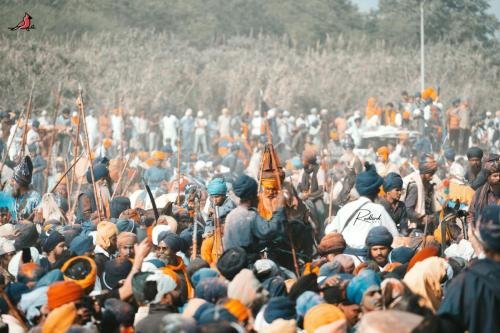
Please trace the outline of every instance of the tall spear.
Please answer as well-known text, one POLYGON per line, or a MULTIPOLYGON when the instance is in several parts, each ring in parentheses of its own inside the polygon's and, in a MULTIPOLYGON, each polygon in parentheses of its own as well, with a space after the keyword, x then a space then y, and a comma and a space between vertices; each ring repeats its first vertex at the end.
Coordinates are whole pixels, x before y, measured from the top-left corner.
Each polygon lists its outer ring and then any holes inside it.
POLYGON ((35 85, 35 81, 33 81, 29 97, 26 114, 26 118, 24 126, 24 131, 22 137, 21 148, 19 152, 20 156, 23 156, 25 153, 25 147, 27 139, 28 125, 29 119, 30 119, 33 106, 33 94, 35 85))
POLYGON ((46 192, 48 188, 48 179, 51 168, 53 152, 53 149, 55 137, 56 132, 55 127, 58 115, 60 105, 62 86, 61 82, 59 82, 58 91, 56 97, 54 108, 54 113, 52 125, 52 130, 49 147, 48 150, 47 173, 46 177, 45 177, 43 190, 46 192))
MULTIPOLYGON (((102 207, 102 203, 100 200, 100 190, 98 193, 94 174, 92 161, 91 156, 91 151, 86 123, 87 122, 83 122, 83 127, 84 131, 86 148, 87 152, 87 157, 90 164, 90 168, 89 166, 91 176, 92 184, 94 192, 94 196, 96 203, 99 221, 102 221, 101 212, 102 207)), ((76 103, 79 108, 81 118, 85 120, 84 106, 82 94, 82 89, 79 83, 78 92, 78 98, 76 103)))

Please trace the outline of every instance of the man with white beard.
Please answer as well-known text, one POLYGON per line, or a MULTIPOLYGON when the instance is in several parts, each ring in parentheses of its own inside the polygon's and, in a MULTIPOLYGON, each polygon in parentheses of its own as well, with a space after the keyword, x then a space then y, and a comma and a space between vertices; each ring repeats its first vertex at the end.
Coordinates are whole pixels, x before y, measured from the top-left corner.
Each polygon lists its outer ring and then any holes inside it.
POLYGON ((176 146, 177 134, 177 130, 179 123, 178 118, 168 109, 165 115, 161 121, 160 126, 162 130, 163 138, 163 145, 171 144, 172 148, 176 146))

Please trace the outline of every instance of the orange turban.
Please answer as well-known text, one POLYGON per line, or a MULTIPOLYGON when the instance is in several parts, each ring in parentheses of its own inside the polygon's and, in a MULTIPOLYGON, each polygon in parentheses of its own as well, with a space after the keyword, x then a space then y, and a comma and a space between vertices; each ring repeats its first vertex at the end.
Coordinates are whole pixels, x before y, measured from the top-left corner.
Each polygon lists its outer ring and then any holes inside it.
POLYGON ((388 147, 384 146, 381 146, 377 151, 377 155, 378 155, 384 158, 384 160, 387 160, 389 155, 389 151, 388 147))
POLYGON ((84 290, 89 287, 93 286, 96 280, 97 271, 97 267, 95 261, 89 257, 83 256, 78 256, 72 258, 64 263, 61 269, 65 281, 70 281, 74 282, 80 286, 84 290), (71 271, 74 269, 79 271, 80 274, 83 270, 77 268, 73 268, 74 265, 78 264, 79 260, 85 267, 85 262, 90 265, 90 270, 81 274, 82 278, 77 279, 71 271), (86 275, 83 274, 87 273, 86 275))
POLYGON ((51 333, 66 332, 73 324, 77 316, 77 310, 75 304, 71 302, 71 303, 63 305, 51 311, 45 321, 42 328, 42 333, 51 333))
POLYGON ((224 308, 229 312, 241 322, 243 322, 249 318, 250 314, 250 310, 243 304, 238 300, 236 299, 228 299, 224 304, 224 308))
POLYGON ((319 328, 339 320, 343 320, 346 318, 343 312, 337 307, 333 305, 325 303, 323 303, 315 306, 309 310, 306 314, 304 318, 304 330, 308 333, 313 333, 319 328))
POLYGON ((439 252, 438 248, 434 246, 426 246, 416 253, 411 260, 410 260, 408 265, 407 272, 418 262, 422 261, 430 257, 438 256, 439 252))
POLYGON ((145 161, 145 163, 148 167, 152 167, 154 164, 155 160, 152 158, 148 159, 145 161))
POLYGON ((83 289, 75 282, 71 281, 60 281, 56 282, 49 286, 47 293, 48 302, 47 303, 49 310, 52 310, 61 306, 62 305, 80 300, 84 293, 83 289))
POLYGON ((162 151, 153 151, 151 155, 152 159, 156 161, 162 161, 166 159, 166 153, 162 151))
POLYGON ((107 221, 101 221, 97 226, 96 240, 96 244, 100 246, 104 249, 108 249, 111 244, 110 239, 114 236, 118 234, 118 230, 115 224, 112 223, 107 221))
POLYGON ((111 147, 112 143, 112 140, 108 138, 104 138, 106 139, 103 139, 103 145, 106 149, 107 148, 111 147))

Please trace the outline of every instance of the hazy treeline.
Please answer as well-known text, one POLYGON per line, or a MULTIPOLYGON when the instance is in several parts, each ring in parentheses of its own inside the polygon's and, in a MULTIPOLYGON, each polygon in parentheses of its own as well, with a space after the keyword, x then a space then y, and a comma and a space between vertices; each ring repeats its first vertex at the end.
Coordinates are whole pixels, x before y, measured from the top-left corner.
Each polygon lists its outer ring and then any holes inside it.
MULTIPOLYGON (((268 103, 297 112, 313 106, 342 111, 361 109, 369 96, 378 96, 381 101, 397 100, 402 89, 413 93, 419 88, 418 14, 417 1, 381 0, 379 11, 361 15, 349 1, 313 0, 317 6, 305 6, 303 1, 177 1, 167 2, 152 0, 142 2, 128 1, 57 1, 41 0, 33 7, 40 13, 32 12, 36 29, 32 31, 12 33, 6 29, 0 35, 0 108, 21 108, 26 101, 32 79, 36 82, 35 107, 51 109, 53 90, 63 82, 65 103, 73 103, 78 81, 82 83, 90 106, 101 108, 113 107, 120 103, 131 109, 161 110, 171 108, 179 112, 189 107, 211 111, 227 106, 234 110, 251 110, 256 106, 260 89, 268 103), (407 24, 395 20, 398 10, 408 9, 410 2, 412 10, 401 17, 407 24), (68 13, 71 4, 78 7, 77 15, 68 13), (140 26, 148 17, 149 12, 151 28, 140 26), (57 22, 67 26, 67 33, 62 32, 57 22), (243 20, 244 10, 250 13, 247 20, 243 20), (106 16, 109 29, 104 29, 106 16), (233 21, 240 17, 240 25, 233 21), (298 19, 292 21, 293 12, 298 19)), ((497 50, 498 40, 491 37, 499 23, 479 8, 475 12, 470 9, 472 18, 483 18, 483 22, 470 21, 468 34, 461 25, 448 34, 441 30, 433 32, 433 14, 429 14, 426 78, 428 85, 440 85, 443 99, 447 101, 457 96, 470 96, 479 110, 495 110, 498 106, 497 94, 500 71, 497 50)), ((440 3, 446 7, 453 19, 456 13, 450 9, 450 3, 479 6, 486 1, 436 1, 430 3, 430 9, 440 3)), ((2 20, 8 14, 2 11, 2 20)))

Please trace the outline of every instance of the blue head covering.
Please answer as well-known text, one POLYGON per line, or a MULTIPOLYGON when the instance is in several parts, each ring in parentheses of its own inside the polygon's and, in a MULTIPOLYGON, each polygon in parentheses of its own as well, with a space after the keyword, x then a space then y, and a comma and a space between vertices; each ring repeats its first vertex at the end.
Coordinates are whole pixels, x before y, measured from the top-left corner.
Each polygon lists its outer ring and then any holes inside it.
POLYGON ((408 264, 411 259, 415 253, 414 249, 410 247, 406 247, 402 246, 404 247, 399 247, 395 248, 389 253, 388 260, 390 263, 394 262, 398 262, 402 264, 408 264))
POLYGON ((0 208, 7 208, 12 217, 13 221, 17 219, 16 213, 15 202, 14 198, 8 193, 6 192, 0 192, 0 208))
POLYGON ((315 306, 319 304, 324 303, 324 301, 320 295, 314 292, 310 291, 306 291, 299 296, 296 302, 296 307, 295 305, 296 312, 299 317, 304 317, 308 310, 315 306))
POLYGON ((69 247, 72 252, 79 256, 83 255, 87 252, 91 252, 93 247, 93 240, 91 236, 80 234, 72 240, 69 247))
POLYGON ((210 278, 218 277, 221 275, 216 271, 214 270, 209 268, 203 267, 195 272, 191 277, 192 284, 196 289, 196 286, 204 280, 210 278))
POLYGON ((55 269, 47 273, 41 278, 40 278, 36 284, 36 288, 46 286, 48 286, 55 282, 64 280, 63 279, 63 275, 60 269, 55 269))
POLYGON ((296 315, 295 307, 295 303, 289 298, 284 296, 276 297, 271 298, 267 304, 266 308, 263 315, 266 322, 271 324, 275 320, 280 318, 287 320, 294 319, 296 315))
POLYGON ((365 163, 365 171, 360 173, 356 178, 355 185, 356 191, 362 196, 369 196, 376 195, 379 191, 380 186, 382 185, 384 181, 382 177, 377 173, 374 165, 369 163, 365 163))
POLYGON ((393 237, 392 235, 385 226, 377 226, 370 229, 366 238, 366 245, 367 247, 378 246, 385 246, 389 247, 392 245, 393 237))
POLYGON ((403 181, 401 176, 395 172, 391 172, 385 177, 383 185, 384 192, 388 192, 394 189, 402 189, 403 185, 403 181))
POLYGON ((198 284, 195 289, 196 296, 209 302, 213 304, 216 304, 218 300, 227 297, 227 284, 223 280, 216 277, 207 278, 200 282, 198 284))
POLYGON ((295 157, 291 159, 292 166, 296 169, 300 169, 303 168, 302 162, 300 158, 299 157, 295 157))
POLYGON ((225 195, 227 192, 227 187, 225 182, 223 178, 215 178, 211 181, 210 181, 207 187, 207 191, 209 195, 213 196, 214 195, 225 195))
POLYGON ((454 149, 451 147, 447 147, 444 151, 444 156, 447 160, 452 161, 456 160, 455 159, 456 154, 454 149))
POLYGON ((487 249, 492 250, 498 252, 500 251, 500 205, 489 205, 484 208, 478 221, 478 228, 480 237, 487 249))
POLYGON ((186 241, 178 235, 174 233, 170 232, 164 231, 159 234, 158 239, 158 243, 159 243, 163 241, 172 251, 176 252, 186 250, 187 246, 186 241))
POLYGON ((380 287, 381 280, 379 276, 373 271, 369 269, 364 269, 355 277, 350 281, 347 287, 346 294, 349 301, 356 304, 360 304, 366 291, 371 287, 380 287))
POLYGON ((253 198, 257 196, 258 185, 256 181, 252 178, 246 175, 242 175, 236 179, 233 185, 233 190, 236 196, 237 196, 241 199, 249 199, 253 198))

